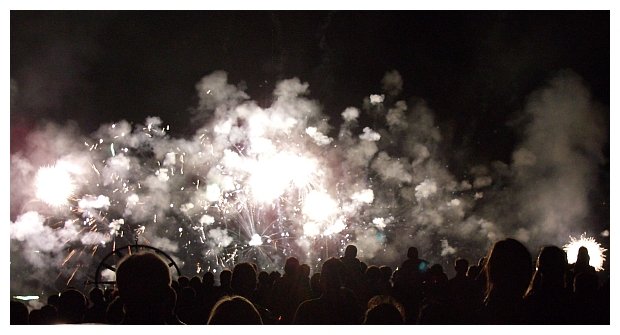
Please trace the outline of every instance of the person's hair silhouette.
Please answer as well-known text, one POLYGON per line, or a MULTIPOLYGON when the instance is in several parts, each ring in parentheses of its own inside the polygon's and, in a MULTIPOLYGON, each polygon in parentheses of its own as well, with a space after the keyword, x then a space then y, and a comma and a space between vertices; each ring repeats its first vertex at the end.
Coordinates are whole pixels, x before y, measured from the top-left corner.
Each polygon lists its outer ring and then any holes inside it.
POLYGON ((211 312, 207 324, 210 325, 262 325, 263 323, 260 314, 251 302, 242 296, 233 295, 231 296, 224 296, 216 303, 211 312))
POLYGON ((167 301, 170 297, 171 283, 171 275, 169 267, 165 261, 155 253, 147 251, 141 251, 124 257, 119 263, 116 272, 116 283, 119 296, 123 304, 125 313, 122 324, 165 324, 166 317, 169 313, 167 305, 167 301))

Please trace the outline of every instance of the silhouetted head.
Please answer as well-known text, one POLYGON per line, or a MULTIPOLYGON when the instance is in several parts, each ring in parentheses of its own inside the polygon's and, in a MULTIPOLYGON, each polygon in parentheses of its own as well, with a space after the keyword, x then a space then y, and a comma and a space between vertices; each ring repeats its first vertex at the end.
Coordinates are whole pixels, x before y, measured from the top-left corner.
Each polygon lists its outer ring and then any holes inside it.
POLYGON ((264 285, 268 284, 269 277, 269 273, 263 270, 259 272, 257 277, 258 281, 259 284, 264 285))
POLYGON ((68 288, 60 294, 57 309, 62 322, 74 324, 83 322, 84 314, 87 308, 87 300, 85 295, 76 289, 72 288, 68 288))
POLYGON ((51 294, 48 298, 47 296, 47 304, 49 305, 58 306, 58 298, 60 298, 60 293, 53 293, 55 294, 51 294))
POLYGON ((177 297, 177 300, 180 305, 190 305, 195 303, 196 299, 196 292, 192 287, 188 286, 181 288, 180 292, 177 297))
POLYGON ((241 296, 223 296, 214 306, 211 311, 207 324, 210 325, 261 325, 263 324, 261 316, 253 304, 247 299, 241 296))
POLYGON ((497 242, 492 246, 486 262, 485 269, 487 280, 487 300, 491 294, 493 295, 499 295, 517 297, 522 297, 527 289, 532 277, 532 258, 526 247, 518 241, 512 238, 508 238, 497 242))
POLYGON ((189 285, 190 280, 189 277, 185 276, 179 276, 177 280, 179 284, 180 288, 183 288, 189 285))
POLYGON ((89 299, 95 304, 103 304, 105 301, 104 294, 104 290, 98 287, 93 287, 89 292, 89 299))
POLYGON ((139 311, 140 314, 145 310, 156 309, 162 306, 168 298, 172 280, 169 267, 165 261, 155 253, 146 251, 142 251, 127 256, 119 262, 116 272, 116 283, 119 296, 124 305, 126 310, 139 311))
POLYGON ((412 259, 418 259, 419 255, 418 253, 418 249, 415 247, 409 247, 407 251, 407 258, 412 259))
POLYGON ((209 287, 213 286, 215 282, 215 278, 213 273, 210 270, 203 275, 202 282, 204 286, 209 287))
POLYGON ((444 271, 442 265, 435 263, 437 264, 433 264, 429 269, 429 273, 432 275, 440 275, 444 273, 444 271))
POLYGON ((379 266, 382 273, 382 279, 385 281, 390 281, 392 277, 393 272, 392 268, 386 265, 379 266))
POLYGON ((230 284, 232 276, 232 270, 226 268, 221 271, 219 276, 220 282, 220 286, 225 287, 231 286, 230 285, 230 284))
POLYGON ((250 263, 246 262, 242 262, 236 264, 233 269, 231 280, 231 287, 236 295, 240 295, 249 298, 252 293, 255 289, 257 284, 257 277, 255 269, 250 263))
POLYGON ((284 268, 285 275, 289 276, 293 276, 297 274, 300 264, 299 260, 295 257, 290 257, 286 259, 286 260, 284 268))
POLYGON ((358 251, 356 246, 354 245, 347 245, 347 247, 345 249, 344 257, 347 258, 355 258, 357 257, 357 253, 358 251))
POLYGON ((322 288, 324 292, 332 294, 340 291, 343 286, 345 282, 346 272, 346 266, 341 260, 334 257, 331 257, 322 264, 320 280, 322 288))
POLYGON ((57 323, 58 319, 58 312, 56 307, 52 305, 45 305, 40 308, 41 314, 41 324, 48 325, 52 325, 57 323))
POLYGON ((304 263, 300 265, 300 272, 301 276, 305 278, 309 278, 311 270, 309 264, 304 263))
POLYGON ((583 246, 581 246, 578 250, 577 259, 576 263, 583 264, 589 264, 590 258, 589 253, 587 247, 583 246))
POLYGON ((379 267, 375 265, 371 265, 366 269, 365 274, 368 280, 371 282, 375 283, 379 281, 382 275, 382 273, 379 267))
POLYGON ((366 311, 365 317, 364 324, 369 325, 403 325, 403 317, 395 306, 391 304, 387 303, 383 303, 366 311))
POLYGON ((405 315, 404 306, 391 296, 387 295, 376 295, 368 301, 364 324, 385 325, 401 325, 404 323, 405 315))
POLYGON ((536 271, 540 273, 547 278, 553 277, 563 281, 565 276, 566 271, 568 266, 567 256, 564 250, 556 246, 547 246, 542 248, 537 260, 536 271))
POLYGON ((271 286, 278 278, 281 278, 281 273, 278 271, 274 270, 269 273, 269 282, 271 286))
POLYGON ((194 288, 199 287, 202 285, 202 279, 201 277, 196 275, 197 276, 192 276, 192 278, 190 278, 189 286, 194 288))
POLYGON ((544 246, 541 250, 538 256, 536 264, 536 269, 528 287, 526 295, 532 294, 539 289, 547 290, 551 289, 556 290, 563 290, 565 287, 565 278, 568 267, 568 264, 566 254, 563 250, 555 246, 544 246))
POLYGON ((467 259, 462 258, 458 258, 455 262, 454 270, 455 270, 457 274, 462 275, 466 275, 467 272, 469 268, 469 263, 467 259))

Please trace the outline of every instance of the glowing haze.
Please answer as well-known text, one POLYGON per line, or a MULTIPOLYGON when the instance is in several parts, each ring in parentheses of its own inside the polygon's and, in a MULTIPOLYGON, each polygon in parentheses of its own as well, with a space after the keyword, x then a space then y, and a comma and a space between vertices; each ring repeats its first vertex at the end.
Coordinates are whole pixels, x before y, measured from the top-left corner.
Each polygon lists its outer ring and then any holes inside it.
POLYGON ((589 230, 587 219, 591 208, 587 195, 596 185, 596 165, 601 163, 605 130, 592 116, 596 108, 585 86, 574 73, 563 73, 532 95, 525 112, 531 119, 524 132, 524 140, 514 153, 512 162, 493 162, 475 167, 464 177, 450 173, 438 149, 442 140, 431 108, 421 100, 409 101, 399 98, 403 80, 396 70, 383 77, 383 92, 370 92, 365 100, 344 110, 339 129, 334 129, 318 102, 309 99, 309 86, 296 78, 280 81, 274 89, 272 106, 261 108, 242 89, 228 83, 226 72, 218 71, 203 78, 196 86, 200 100, 193 117, 204 125, 189 138, 171 138, 164 120, 152 115, 140 125, 114 119, 86 137, 70 126, 49 125, 30 134, 28 150, 11 156, 11 201, 23 203, 22 210, 11 223, 11 273, 23 273, 24 281, 11 281, 11 291, 24 291, 70 284, 79 286, 92 277, 100 258, 134 241, 159 248, 171 256, 186 275, 217 272, 240 261, 253 261, 266 270, 281 269, 286 258, 293 255, 316 269, 326 257, 341 255, 345 245, 352 243, 358 246, 358 256, 369 264, 399 265, 409 246, 417 246, 423 258, 449 266, 457 256, 475 260, 484 255, 492 243, 507 236, 519 239, 534 252, 543 244, 565 245, 569 237, 589 230), (374 119, 374 126, 360 129, 358 120, 363 113, 374 119))

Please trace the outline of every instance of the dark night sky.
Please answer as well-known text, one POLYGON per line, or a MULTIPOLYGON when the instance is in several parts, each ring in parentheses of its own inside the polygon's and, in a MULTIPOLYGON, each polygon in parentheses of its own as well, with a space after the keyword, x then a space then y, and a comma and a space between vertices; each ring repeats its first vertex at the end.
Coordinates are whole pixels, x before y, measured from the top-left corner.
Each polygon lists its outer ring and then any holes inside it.
POLYGON ((124 119, 140 123, 149 115, 160 116, 175 136, 190 136, 197 126, 190 123, 190 110, 198 101, 195 85, 201 78, 217 70, 225 70, 231 84, 246 83, 249 96, 266 108, 276 81, 296 77, 310 85, 311 98, 320 102, 337 130, 340 113, 348 106, 360 106, 364 97, 380 92, 381 79, 387 71, 397 70, 403 78, 402 99, 423 98, 435 113, 447 147, 460 149, 460 155, 507 161, 519 134, 511 125, 519 122, 519 113, 528 94, 543 85, 561 69, 571 69, 580 75, 591 88, 594 99, 606 104, 610 102, 610 11, 421 11, 411 10, 369 11, 10 11, 10 72, 14 97, 11 103, 11 150, 19 148, 24 133, 37 121, 50 120, 62 123, 74 119, 86 134, 96 130, 100 124, 124 119))

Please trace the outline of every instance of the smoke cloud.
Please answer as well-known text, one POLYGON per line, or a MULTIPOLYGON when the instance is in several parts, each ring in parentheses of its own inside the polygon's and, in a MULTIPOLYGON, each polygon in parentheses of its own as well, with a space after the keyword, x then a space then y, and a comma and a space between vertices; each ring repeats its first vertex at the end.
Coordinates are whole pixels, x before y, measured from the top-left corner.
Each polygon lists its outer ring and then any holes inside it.
POLYGON ((515 237, 535 252, 542 243, 562 245, 569 237, 588 230, 591 207, 588 194, 596 190, 598 165, 604 163, 602 152, 606 130, 595 117, 598 106, 591 99, 584 83, 572 72, 562 73, 530 96, 524 112, 530 117, 511 162, 492 162, 472 167, 467 177, 452 175, 440 155, 442 138, 432 110, 422 99, 398 100, 404 80, 396 70, 384 75, 381 92, 371 92, 359 107, 351 106, 342 111, 340 129, 334 129, 316 101, 310 100, 310 86, 296 78, 280 81, 274 88, 272 105, 262 109, 245 93, 243 85, 230 85, 225 71, 217 71, 202 78, 196 86, 200 100, 193 112, 194 121, 203 124, 193 135, 182 139, 169 137, 166 122, 153 115, 139 125, 120 120, 105 124, 86 137, 74 127, 51 124, 31 132, 28 148, 11 156, 11 267, 11 292, 46 289, 92 280, 97 263, 107 254, 134 241, 155 247, 169 254, 184 273, 217 272, 240 261, 251 261, 268 270, 281 269, 283 260, 292 255, 318 269, 323 259, 341 255, 347 243, 357 245, 360 258, 368 264, 389 264, 395 269, 405 257, 407 248, 415 245, 424 259, 447 266, 460 256, 474 261, 483 256, 494 242, 505 237, 515 237), (40 166, 65 165, 77 187, 65 206, 50 206, 36 197, 37 186, 33 184, 40 166), (361 129, 357 122, 365 112, 376 122, 361 129))

